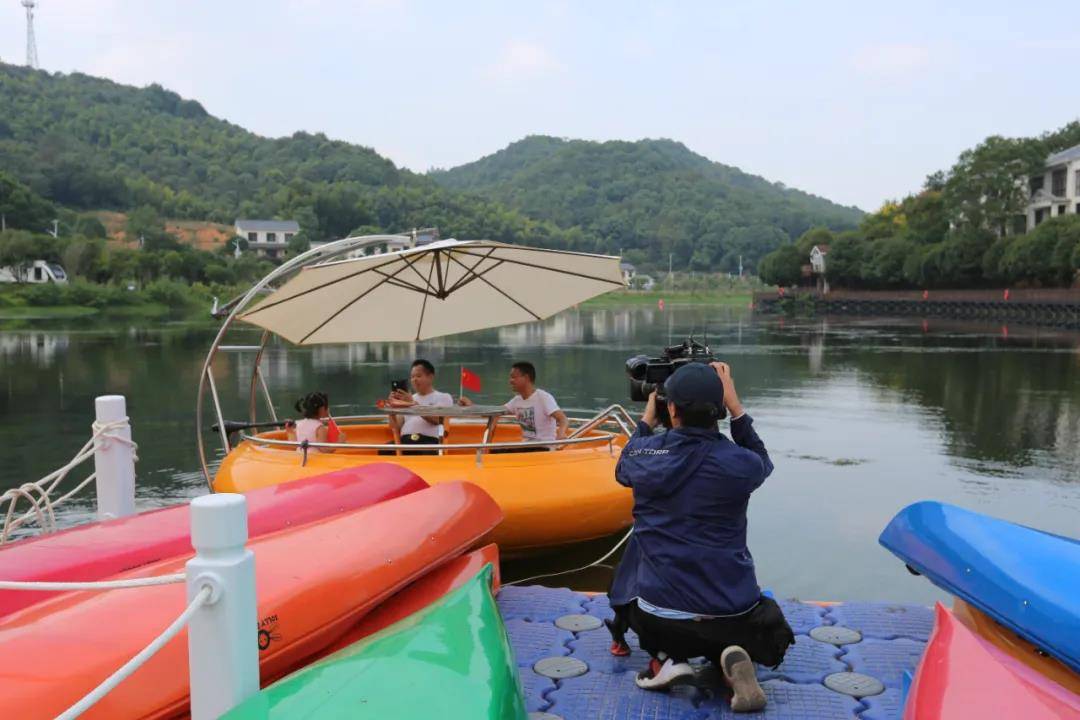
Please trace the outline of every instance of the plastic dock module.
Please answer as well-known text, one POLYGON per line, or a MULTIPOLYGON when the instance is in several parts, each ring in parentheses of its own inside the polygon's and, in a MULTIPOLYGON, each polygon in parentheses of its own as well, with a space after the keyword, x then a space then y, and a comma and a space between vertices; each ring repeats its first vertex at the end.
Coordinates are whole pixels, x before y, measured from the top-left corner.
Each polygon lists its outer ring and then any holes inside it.
POLYGON ((538 720, 733 720, 737 718, 766 718, 770 720, 901 720, 901 679, 904 671, 914 672, 933 626, 933 613, 929 607, 880 603, 856 603, 825 606, 791 600, 778 600, 796 635, 796 644, 789 649, 784 663, 776 668, 757 668, 769 704, 762 713, 738 714, 731 712, 728 693, 715 669, 701 658, 691 660, 698 672, 693 685, 674 688, 668 693, 647 692, 636 687, 633 677, 649 661, 631 630, 626 638, 633 653, 625 658, 610 655, 611 638, 606 628, 573 630, 558 627, 587 628, 596 625, 576 616, 586 615, 602 620, 614 617, 607 597, 539 586, 519 587, 503 587, 498 598, 521 676, 528 711, 538 720), (569 660, 584 663, 587 673, 549 679, 538 672, 562 667, 569 660), (850 686, 853 677, 862 694, 868 688, 879 693, 858 698, 829 688, 850 686), (811 638, 812 629, 834 627, 842 633, 814 633, 821 637, 844 637, 842 645, 811 638))

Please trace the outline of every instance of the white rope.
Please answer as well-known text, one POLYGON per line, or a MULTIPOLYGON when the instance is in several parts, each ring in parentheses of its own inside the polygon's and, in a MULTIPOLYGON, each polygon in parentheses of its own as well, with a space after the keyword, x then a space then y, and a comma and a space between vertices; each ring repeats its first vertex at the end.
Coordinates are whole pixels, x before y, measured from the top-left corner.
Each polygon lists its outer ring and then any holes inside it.
POLYGON ((547 578, 580 572, 593 567, 599 566, 616 552, 632 535, 634 529, 633 525, 628 531, 606 554, 594 561, 586 565, 574 569, 542 574, 520 579, 510 582, 505 582, 501 585, 508 586, 517 585, 523 583, 543 578, 547 578))
POLYGON ((75 495, 96 478, 96 473, 92 473, 72 490, 55 500, 51 499, 51 494, 73 469, 92 458, 99 447, 105 447, 111 441, 126 444, 133 448, 133 460, 138 461, 137 450, 139 445, 128 438, 118 435, 115 431, 127 426, 130 418, 126 417, 113 421, 92 423, 92 435, 69 462, 35 482, 29 482, 0 494, 0 507, 7 501, 8 507, 0 535, 0 546, 7 542, 12 532, 29 520, 36 519, 44 532, 54 532, 57 528, 55 508, 75 495), (30 502, 31 509, 14 518, 15 508, 20 498, 30 502))
POLYGON ((183 582, 187 579, 184 573, 120 580, 85 582, 10 581, 0 581, 0 590, 27 591, 69 591, 122 589, 165 585, 183 582))
POLYGON ((85 712, 137 670, 180 632, 197 610, 204 605, 212 593, 211 586, 203 586, 177 619, 146 647, 94 689, 57 718, 57 720, 73 720, 85 712))

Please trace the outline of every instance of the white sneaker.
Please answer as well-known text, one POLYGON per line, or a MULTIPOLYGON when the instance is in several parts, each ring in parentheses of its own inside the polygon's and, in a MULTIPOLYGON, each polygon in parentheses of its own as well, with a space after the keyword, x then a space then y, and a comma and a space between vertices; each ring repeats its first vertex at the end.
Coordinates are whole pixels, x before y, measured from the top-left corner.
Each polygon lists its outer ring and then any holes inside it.
POLYGON ((721 669, 727 682, 733 690, 731 705, 733 712, 754 712, 763 709, 766 704, 766 697, 763 690, 757 680, 755 668, 748 653, 742 648, 738 646, 729 646, 723 652, 720 659, 721 669))
POLYGON ((694 676, 694 669, 686 662, 676 662, 671 658, 663 656, 650 658, 648 667, 637 675, 635 682, 639 688, 654 691, 662 691, 676 685, 690 683, 694 676))

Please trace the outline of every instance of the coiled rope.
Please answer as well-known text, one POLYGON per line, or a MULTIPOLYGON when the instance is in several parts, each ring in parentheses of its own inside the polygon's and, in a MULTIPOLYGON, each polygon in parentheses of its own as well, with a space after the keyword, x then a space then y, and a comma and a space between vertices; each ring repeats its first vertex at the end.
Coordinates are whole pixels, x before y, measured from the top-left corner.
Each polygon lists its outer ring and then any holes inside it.
POLYGON ((68 463, 37 481, 29 482, 0 494, 0 505, 8 504, 0 534, 0 546, 9 541, 11 533, 33 517, 45 533, 57 530, 55 508, 75 495, 96 479, 96 472, 91 473, 73 489, 55 500, 50 496, 71 470, 93 457, 96 449, 107 446, 108 442, 117 442, 129 445, 133 450, 133 459, 137 462, 137 443, 115 432, 128 425, 129 417, 102 423, 96 421, 92 423, 92 434, 90 438, 68 463), (32 507, 20 516, 14 516, 18 500, 26 500, 32 507))

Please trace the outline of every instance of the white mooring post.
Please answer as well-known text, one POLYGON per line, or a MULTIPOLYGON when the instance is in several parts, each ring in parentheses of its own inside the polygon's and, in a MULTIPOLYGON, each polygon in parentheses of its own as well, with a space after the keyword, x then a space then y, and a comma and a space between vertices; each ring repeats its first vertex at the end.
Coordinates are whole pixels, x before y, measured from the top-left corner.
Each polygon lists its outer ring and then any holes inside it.
POLYGON ((191 536, 196 555, 186 564, 187 594, 189 603, 207 584, 213 588, 209 602, 191 617, 188 630, 191 713, 193 720, 217 718, 259 690, 258 635, 254 553, 245 547, 248 536, 246 497, 239 494, 220 493, 195 498, 191 503, 191 536))
MULTIPOLYGON (((98 520, 104 520, 132 515, 135 511, 135 482, 134 449, 130 442, 117 441, 103 436, 95 442, 94 462, 96 475, 97 513, 98 520)), ((127 418, 125 397, 121 395, 98 396, 95 401, 96 424, 117 423, 108 433, 131 441, 131 428, 127 418)))

